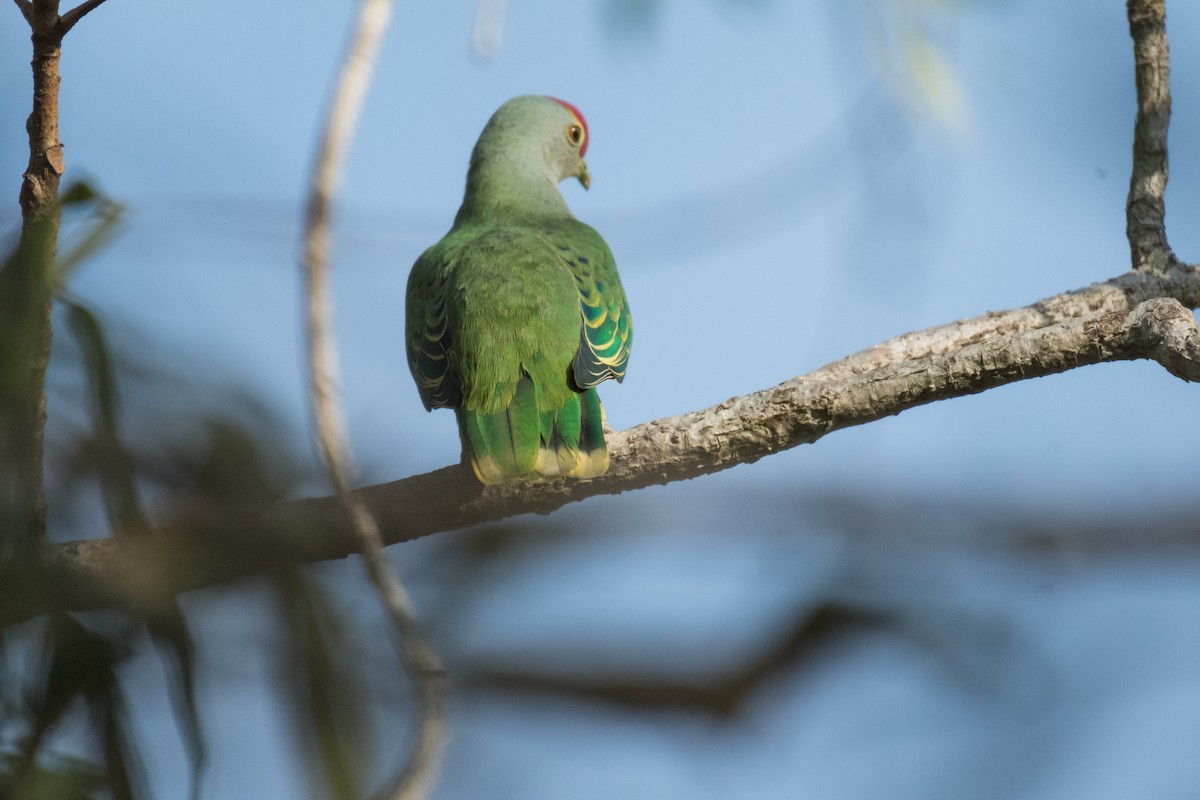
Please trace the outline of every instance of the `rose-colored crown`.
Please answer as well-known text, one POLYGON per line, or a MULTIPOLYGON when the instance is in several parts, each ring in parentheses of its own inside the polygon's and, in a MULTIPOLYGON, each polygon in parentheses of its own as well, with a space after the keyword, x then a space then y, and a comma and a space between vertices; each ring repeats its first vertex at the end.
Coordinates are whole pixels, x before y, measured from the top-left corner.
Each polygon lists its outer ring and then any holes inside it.
POLYGON ((551 97, 551 99, 565 107, 574 117, 583 130, 583 141, 580 150, 580 155, 585 157, 590 140, 590 135, 586 120, 576 106, 562 99, 551 97))

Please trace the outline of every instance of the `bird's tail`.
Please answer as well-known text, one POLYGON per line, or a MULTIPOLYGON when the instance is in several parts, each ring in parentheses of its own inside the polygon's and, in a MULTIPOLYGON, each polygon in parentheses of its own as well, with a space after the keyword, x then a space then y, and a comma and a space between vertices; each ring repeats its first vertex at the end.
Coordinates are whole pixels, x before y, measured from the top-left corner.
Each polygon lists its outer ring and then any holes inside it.
POLYGON ((546 409, 531 378, 523 377, 518 383, 511 402, 507 408, 495 413, 487 413, 457 408, 465 460, 469 460, 477 477, 484 484, 495 484, 511 478, 525 478, 569 476, 579 478, 595 477, 606 472, 609 462, 603 431, 603 410, 595 390, 590 388, 579 394, 571 392, 563 406, 546 409))
POLYGON ((556 410, 544 411, 541 416, 540 442, 536 468, 537 473, 544 477, 568 476, 578 478, 590 478, 605 474, 609 463, 603 431, 603 410, 597 393, 593 387, 579 394, 572 393, 563 406, 556 410))
POLYGON ((588 388, 578 396, 580 404, 580 431, 577 449, 577 458, 575 466, 569 473, 572 477, 581 478, 597 477, 606 473, 609 466, 609 458, 604 433, 604 412, 599 396, 594 388, 588 388))

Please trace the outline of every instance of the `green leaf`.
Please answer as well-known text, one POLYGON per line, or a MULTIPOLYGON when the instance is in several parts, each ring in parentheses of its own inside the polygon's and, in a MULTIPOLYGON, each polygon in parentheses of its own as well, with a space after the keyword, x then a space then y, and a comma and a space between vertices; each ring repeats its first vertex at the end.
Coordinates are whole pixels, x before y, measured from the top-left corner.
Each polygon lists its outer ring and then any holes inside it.
POLYGON ((307 760, 314 785, 323 780, 329 795, 339 800, 362 797, 361 775, 365 748, 362 732, 366 729, 359 698, 347 673, 346 651, 351 646, 344 636, 340 622, 332 611, 330 601, 315 583, 306 579, 295 570, 277 575, 276 585, 287 624, 286 685, 292 696, 291 709, 303 742, 318 758, 307 760))
POLYGON ((124 211, 124 206, 99 192, 90 185, 77 181, 60 194, 60 204, 65 208, 88 206, 79 210, 88 212, 90 218, 84 225, 84 233, 67 249, 60 241, 55 280, 57 286, 64 286, 67 278, 77 267, 109 243, 118 230, 124 211))
POLYGON ((89 202, 103 197, 90 183, 81 180, 72 182, 67 188, 60 191, 59 198, 60 204, 65 207, 89 202))
POLYGON ((110 526, 116 532, 147 531, 151 528, 142 509, 137 488, 133 458, 122 443, 118 427, 117 396, 111 356, 103 329, 93 312, 70 297, 59 297, 66 309, 69 328, 77 341, 83 355, 84 367, 88 381, 97 446, 97 473, 110 526))

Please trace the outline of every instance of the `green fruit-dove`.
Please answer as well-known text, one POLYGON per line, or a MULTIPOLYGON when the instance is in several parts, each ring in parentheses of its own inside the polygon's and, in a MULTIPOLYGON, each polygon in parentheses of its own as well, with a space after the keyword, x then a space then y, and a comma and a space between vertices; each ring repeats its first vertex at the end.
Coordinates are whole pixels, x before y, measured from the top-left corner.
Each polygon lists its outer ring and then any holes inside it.
POLYGON ((584 158, 590 138, 583 115, 569 103, 545 96, 521 96, 502 104, 483 129, 471 157, 464 198, 450 231, 417 259, 409 276, 406 309, 408 362, 426 409, 452 407, 456 411, 464 456, 481 482, 492 485, 514 477, 597 477, 608 469, 602 408, 594 386, 609 378, 624 379, 631 341, 631 318, 612 254, 598 232, 574 218, 557 186, 564 178, 576 177, 586 190, 591 180, 584 158))

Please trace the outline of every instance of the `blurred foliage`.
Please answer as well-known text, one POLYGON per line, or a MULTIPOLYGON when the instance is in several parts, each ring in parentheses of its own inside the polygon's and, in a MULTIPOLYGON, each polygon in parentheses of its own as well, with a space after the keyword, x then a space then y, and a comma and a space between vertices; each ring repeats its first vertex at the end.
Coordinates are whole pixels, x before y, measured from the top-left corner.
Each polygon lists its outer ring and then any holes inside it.
POLYGON ((367 723, 362 693, 357 691, 346 658, 353 651, 345 625, 332 610, 334 606, 319 585, 294 570, 278 575, 274 582, 285 633, 281 655, 284 660, 282 675, 290 712, 298 737, 308 752, 318 755, 304 761, 315 795, 343 800, 364 797, 363 786, 369 752, 366 741, 367 723), (315 792, 323 785, 327 793, 315 792))
POLYGON ((42 505, 40 480, 36 478, 41 466, 41 385, 48 346, 47 335, 51 277, 46 265, 50 262, 57 222, 57 214, 44 214, 23 226, 19 239, 0 265, 0 533, 0 567, 5 558, 24 548, 35 547, 44 532, 44 509, 42 505))
MULTIPOLYGON (((130 650, 131 627, 102 633, 61 612, 44 624, 14 635, 30 646, 39 641, 43 659, 30 670, 5 668, 3 706, 12 709, 0 731, 0 751, 6 754, 2 774, 5 798, 93 797, 101 785, 117 800, 143 796, 140 757, 131 732, 118 677, 119 664, 130 650), (83 714, 102 755, 102 764, 55 754, 43 757, 45 746, 66 717, 83 714)), ((13 431, 29 424, 29 413, 38 403, 41 387, 19 377, 29 375, 41 334, 38 310, 55 287, 62 293, 71 271, 109 241, 120 223, 121 207, 82 181, 66 188, 60 195, 61 210, 31 223, 0 271, 0 302, 6 311, 0 318, 0 375, 5 376, 0 393, 0 442, 28 441, 13 431), (61 237, 55 244, 65 253, 48 275, 44 267, 46 252, 30 253, 30 228, 52 223, 61 237)), ((83 368, 92 404, 93 425, 104 456, 94 464, 93 476, 104 488, 113 533, 149 529, 138 500, 131 461, 118 436, 114 378, 103 329, 94 314, 77 301, 63 296, 71 324, 85 354, 83 368)), ((37 562, 37 540, 27 528, 25 504, 17 494, 26 490, 31 464, 42 464, 21 448, 1 447, 0 470, 4 486, 0 557, 0 608, 20 601, 16 595, 28 586, 30 564, 37 562)), ((198 722, 190 696, 191 650, 182 618, 176 612, 146 621, 179 670, 189 712, 182 717, 191 739, 198 742, 198 722)))
POLYGON ((122 444, 119 430, 115 381, 106 335, 96 315, 79 301, 64 297, 59 300, 66 306, 69 331, 75 336, 82 353, 91 409, 92 424, 95 434, 89 466, 101 485, 110 528, 115 531, 148 530, 149 524, 142 509, 134 474, 132 456, 122 444))
MULTIPOLYGON (((142 795, 141 756, 129 730, 129 721, 119 687, 118 664, 131 651, 127 629, 102 636, 66 613, 53 614, 41 633, 42 659, 26 680, 18 697, 5 699, 5 705, 12 705, 18 713, 5 728, 6 737, 15 735, 15 742, 0 741, 0 750, 14 753, 7 763, 9 771, 0 777, 9 792, 5 797, 57 797, 52 791, 84 792, 78 796, 91 797, 99 775, 104 775, 103 783, 116 800, 127 800, 142 795), (69 764, 69 768, 53 768, 40 763, 43 749, 63 720, 79 711, 84 713, 102 754, 103 765, 94 765, 75 759, 64 761, 56 755, 49 763, 69 764)), ((5 681, 6 689, 15 682, 5 681)))
MULTIPOLYGON (((61 252, 55 272, 31 288, 28 266, 14 244, 0 277, 0 299, 10 310, 23 307, 36 293, 52 289, 66 334, 56 345, 56 369, 72 373, 61 385, 71 390, 62 414, 72 416, 71 403, 80 407, 79 425, 48 454, 56 500, 69 504, 96 486, 111 536, 154 538, 156 527, 171 523, 197 545, 193 558, 227 558, 239 548, 276 548, 275 532, 263 527, 263 511, 293 493, 300 475, 289 439, 267 406, 236 394, 197 389, 191 379, 147 362, 154 355, 144 347, 133 361, 100 314, 68 288, 73 272, 110 242, 120 229, 123 207, 89 184, 77 183, 63 190, 61 252), (153 497, 154 514, 147 509, 146 497, 153 497)), ((138 739, 128 710, 146 688, 128 685, 126 671, 131 654, 158 654, 180 741, 191 772, 189 796, 201 797, 208 751, 197 693, 199 646, 171 585, 157 585, 151 568, 136 586, 113 587, 114 611, 59 613, 0 630, 0 797, 11 800, 79 798, 125 800, 151 797, 145 776, 146 753, 162 743, 138 739)), ((282 634, 279 674, 315 797, 349 798, 364 797, 364 759, 369 758, 357 676, 351 674, 345 628, 322 589, 284 556, 271 580, 278 598, 273 615, 282 634)), ((31 567, 38 562, 38 551, 11 545, 0 559, 0 618, 19 618, 24 593, 43 589, 31 567)), ((0 319, 6 377, 33 347, 32 334, 21 337, 32 318, 12 313, 0 319)), ((30 404, 29 387, 10 379, 3 384, 5 409, 30 404)), ((28 467, 24 454, 3 449, 0 463, 11 476, 28 467)), ((0 533, 10 545, 15 539, 13 525, 4 525, 0 533)))
MULTIPOLYGON (((667 10, 668 0, 605 0, 601 5, 601 24, 614 42, 624 45, 644 46, 660 36, 667 10)), ((731 17, 738 16, 765 15, 776 0, 709 0, 708 6, 731 17)), ((695 12, 696 3, 689 3, 689 11, 695 12)))
POLYGON ((62 289, 77 267, 99 252, 119 233, 124 209, 122 204, 98 191, 90 182, 77 181, 65 188, 60 195, 60 203, 64 211, 63 228, 60 232, 59 251, 54 279, 55 288, 62 289))
MULTIPOLYGON (((966 95, 941 39, 947 23, 966 0, 856 0, 841 6, 859 14, 862 29, 866 32, 881 76, 894 95, 919 114, 927 114, 948 130, 959 131, 966 123, 966 95)), ((665 0, 605 0, 601 5, 601 24, 613 42, 622 46, 644 49, 662 37, 669 6, 687 7, 686 13, 696 13, 697 4, 672 4, 665 0)), ((769 19, 774 0, 710 0, 708 5, 729 18, 769 19)))
POLYGON ((43 401, 43 365, 49 357, 50 336, 48 316, 51 296, 76 266, 99 249, 114 233, 121 217, 121 206, 106 198, 85 182, 78 182, 61 191, 59 207, 26 222, 0 268, 0 571, 4 560, 24 548, 36 546, 43 532, 38 496, 41 482, 31 474, 42 467, 42 443, 37 422, 43 401), (76 228, 74 234, 63 230, 63 222, 76 228), (56 261, 53 254, 61 250, 67 254, 56 261))
POLYGON ((15 753, 0 753, 0 795, 10 800, 93 800, 100 796, 107 782, 103 774, 96 765, 88 760, 60 757, 27 766, 15 753), (27 770, 18 781, 18 771, 21 767, 27 770))
POLYGON ((866 14, 865 27, 871 39, 881 73, 894 93, 919 113, 927 113, 943 127, 952 131, 960 131, 966 123, 967 104, 965 91, 939 37, 939 22, 943 25, 965 0, 872 0, 865 4, 866 14))
MULTIPOLYGON (((0 393, 0 476, 3 480, 0 562, 0 609, 7 617, 39 578, 29 568, 38 561, 38 549, 24 532, 20 497, 31 459, 25 450, 3 446, 14 441, 13 429, 26 424, 37 390, 24 379, 36 343, 37 315, 25 312, 52 288, 74 342, 88 424, 68 449, 66 462, 49 465, 60 478, 60 489, 74 495, 88 482, 98 485, 112 536, 154 536, 142 499, 143 487, 151 487, 166 507, 210 508, 219 511, 204 518, 213 525, 241 524, 281 497, 286 488, 276 464, 285 452, 282 447, 264 455, 265 432, 252 433, 235 417, 216 416, 177 428, 144 453, 131 452, 122 439, 118 371, 108 334, 98 315, 66 288, 73 271, 107 244, 119 229, 123 207, 86 183, 75 183, 62 191, 60 257, 52 274, 40 274, 36 255, 15 243, 0 272, 0 393)), ((2 631, 0 652, 41 650, 42 658, 23 663, 0 659, 0 798, 112 797, 121 800, 147 796, 139 746, 132 731, 120 676, 122 663, 147 634, 164 662, 179 728, 192 770, 192 796, 199 796, 206 751, 196 697, 196 650, 184 613, 167 586, 113 620, 111 614, 55 614, 43 624, 29 623, 2 631), (76 741, 80 725, 99 756, 94 759, 54 751, 55 740, 76 741)), ((188 404, 170 403, 187 414, 188 404)), ((224 413, 235 413, 236 403, 228 404, 224 413)))

